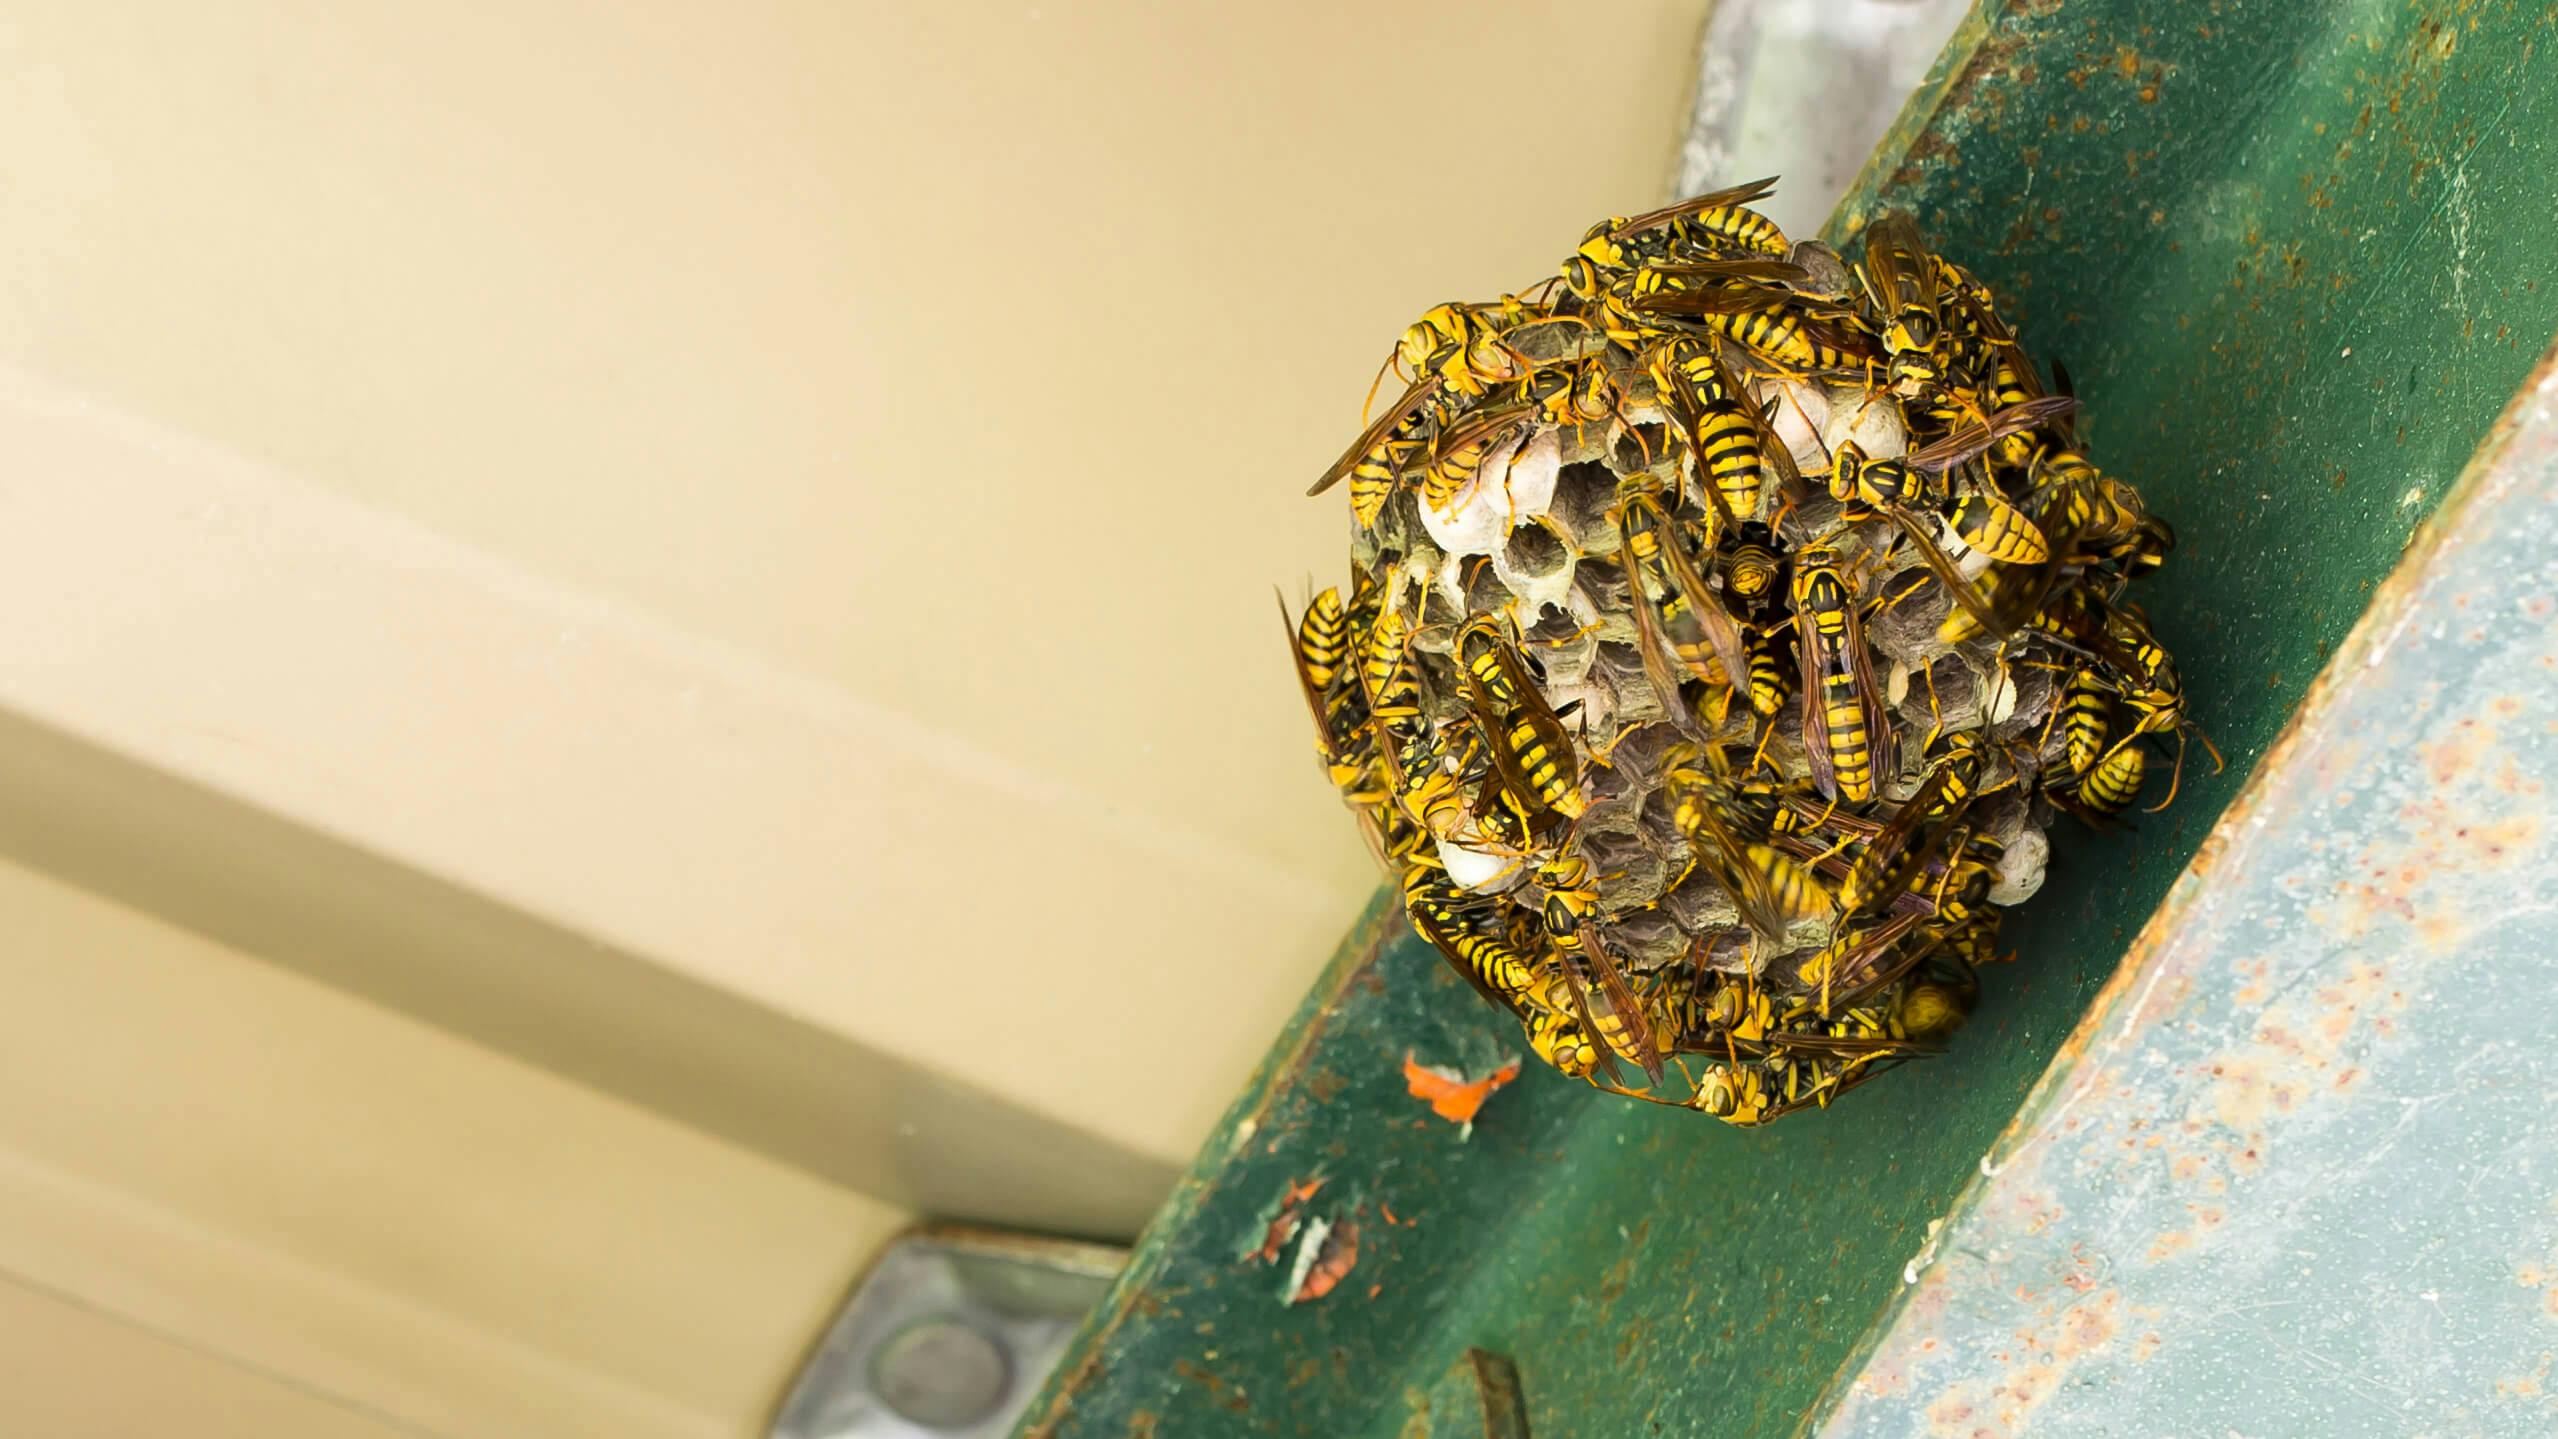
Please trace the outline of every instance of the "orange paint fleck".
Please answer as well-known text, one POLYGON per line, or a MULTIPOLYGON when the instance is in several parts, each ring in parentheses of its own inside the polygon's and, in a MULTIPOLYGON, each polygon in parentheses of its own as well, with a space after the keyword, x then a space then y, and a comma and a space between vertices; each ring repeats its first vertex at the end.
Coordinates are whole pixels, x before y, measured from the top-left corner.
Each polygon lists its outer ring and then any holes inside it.
POLYGON ((1298 1216, 1292 1212, 1284 1212, 1269 1223, 1262 1246, 1251 1256, 1266 1264, 1275 1262, 1297 1231, 1300 1221, 1298 1216))
POLYGON ((1302 1225, 1301 1206, 1318 1193, 1328 1180, 1319 1175, 1307 1181, 1289 1180, 1283 1189, 1277 1211, 1268 1224, 1260 1246, 1244 1256, 1266 1264, 1276 1262, 1288 1244, 1294 1240, 1302 1225))
POLYGON ((1454 1123, 1471 1123, 1491 1094, 1513 1080, 1521 1069, 1517 1058, 1487 1075, 1468 1081, 1461 1073, 1441 1066, 1422 1065, 1408 1050, 1403 1069, 1410 1095, 1427 1101, 1435 1115, 1454 1123))

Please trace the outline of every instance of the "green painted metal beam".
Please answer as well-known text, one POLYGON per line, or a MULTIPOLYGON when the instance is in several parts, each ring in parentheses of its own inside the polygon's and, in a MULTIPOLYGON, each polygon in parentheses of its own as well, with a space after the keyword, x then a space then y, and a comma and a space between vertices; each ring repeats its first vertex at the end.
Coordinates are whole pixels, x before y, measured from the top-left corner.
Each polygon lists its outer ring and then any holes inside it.
POLYGON ((2021 962, 1987 975, 1985 1004, 1949 1054, 1873 1083, 1830 1110, 1751 1133, 1614 1100, 1534 1071, 1494 1098, 1468 1140, 1404 1095, 1402 1059, 1486 1060, 1508 1031, 1380 906, 1347 947, 1187 1175, 1023 1429, 1029 1436, 1454 1434, 1474 1395, 1462 1364, 1473 1347, 1514 1358, 1536 1435, 1776 1435, 1794 1430, 1902 1283, 1902 1274, 2160 899, 2558 327, 2558 250, 2549 243, 2558 160, 2558 20, 2546 5, 2082 2, 1988 7, 1968 22, 1836 221, 1846 233, 1890 205, 1914 209, 1935 239, 2014 299, 2030 349, 2063 358, 2078 381, 2095 458, 2131 478, 2185 539, 2172 567, 2143 597, 2182 665, 2196 716, 2231 758, 2227 775, 2190 765, 2176 808, 2123 834, 2062 836, 2049 885, 2007 928, 2021 962), (1300 1211, 1357 1228, 1357 1264, 1322 1298, 1284 1305, 1282 1268, 1247 1259, 1292 1180, 1326 1179, 1300 1211))
POLYGON ((2545 1436, 2558 1430, 2550 1322, 2558 1316, 2558 1221, 2547 1176, 2558 1167, 2550 997, 2558 992, 2558 841, 2546 795, 2558 766, 2558 353, 2552 353, 2315 687, 2309 700, 1980 1170, 1877 1334, 1830 1392, 1819 1432, 1834 1439, 2033 1433, 2545 1436))

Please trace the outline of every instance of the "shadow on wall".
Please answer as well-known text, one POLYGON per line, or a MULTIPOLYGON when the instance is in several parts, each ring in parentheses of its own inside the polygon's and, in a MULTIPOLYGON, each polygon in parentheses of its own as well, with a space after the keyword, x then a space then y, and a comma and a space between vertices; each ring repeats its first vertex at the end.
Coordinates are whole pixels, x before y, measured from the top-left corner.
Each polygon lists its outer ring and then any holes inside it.
MULTIPOLYGON (((0 714, 0 852, 32 867, 828 1180, 924 1214, 1118 1239, 1140 1229, 1176 1179, 1172 1166, 1030 1114, 984 1092, 680 976, 584 937, 13 715, 0 714)), ((951 1044, 966 1044, 967 1016, 951 1016, 951 1044)), ((849 954, 892 978, 895 965, 849 954)))

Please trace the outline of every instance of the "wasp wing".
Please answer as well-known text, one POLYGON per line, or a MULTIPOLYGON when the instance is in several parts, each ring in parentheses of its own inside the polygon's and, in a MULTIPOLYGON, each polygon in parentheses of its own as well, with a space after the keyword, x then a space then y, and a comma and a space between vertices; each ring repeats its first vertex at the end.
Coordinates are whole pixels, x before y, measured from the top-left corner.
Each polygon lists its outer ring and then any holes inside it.
POLYGON ((1761 1043, 1772 1051, 1846 1059, 1906 1058, 1941 1052, 1942 1043, 1902 1038, 1810 1035, 1777 1031, 1769 1034, 1761 1043))
POLYGON ((1704 278, 1783 286, 1789 289, 1810 283, 1812 276, 1803 266, 1790 261, 1761 258, 1741 258, 1693 262, 1645 264, 1644 273, 1675 279, 1704 278))
POLYGON ((1991 637, 2001 637, 2013 631, 2017 624, 2006 622, 1989 600, 1984 599, 1973 582, 1965 578, 1954 563, 1914 517, 1896 506, 1884 512, 1912 543, 1914 549, 1955 603, 1959 604, 1991 637))
POLYGON ((1905 455, 1903 460, 1910 468, 1931 471, 1946 471, 1988 450, 1998 440, 2065 417, 2077 409, 2078 401, 2068 396, 2039 396, 2008 406, 1991 415, 1986 423, 1961 426, 1942 438, 1905 455))
POLYGON ((1785 944, 1790 926, 1787 908, 1764 869, 1752 862, 1748 847, 1708 809, 1703 812, 1702 836, 1708 859, 1745 924, 1756 934, 1780 949, 1785 944))
POLYGON ((1779 177, 1769 176, 1753 181, 1692 197, 1652 211, 1619 220, 1607 231, 1611 239, 1627 238, 1684 216, 1704 211, 1748 204, 1772 194, 1779 177))
MULTIPOLYGON (((1584 922, 1578 929, 1582 952, 1590 963, 1612 1015, 1634 1053, 1630 1056, 1651 1082, 1658 1083, 1662 1076, 1661 1058, 1650 1022, 1632 987, 1600 939, 1599 925, 1584 922)), ((1607 1036, 1603 1031, 1599 1036, 1605 1048, 1607 1036)))
POLYGON ((1681 729, 1700 739, 1704 737, 1692 712, 1680 697, 1680 680, 1672 664, 1679 661, 1676 649, 1664 631, 1643 576, 1646 565, 1627 551, 1624 556, 1627 577, 1632 590, 1629 601, 1638 635, 1637 651, 1646 677, 1667 716, 1681 729))
POLYGON ((1437 950, 1451 969, 1490 1004, 1514 1015, 1521 1014, 1521 1006, 1502 996, 1487 984, 1462 957, 1452 934, 1446 928, 1442 916, 1426 905, 1407 903, 1407 916, 1417 932, 1437 950))
POLYGON ((1330 738, 1323 696, 1316 688, 1308 671, 1305 653, 1300 640, 1297 621, 1290 616, 1283 592, 1274 587, 1274 593, 1283 621, 1283 633, 1291 655, 1292 668, 1317 729, 1319 740, 1329 752, 1330 738))
POLYGON ((1427 376, 1413 383, 1398 401, 1367 428, 1306 492, 1309 497, 1320 495, 1349 474, 1361 460, 1376 450, 1402 425, 1421 413, 1438 392, 1441 382, 1437 376, 1427 376))
POLYGON ((1848 906, 1842 922, 1872 910, 1878 897, 1887 899, 1901 887, 1894 879, 1925 863, 1973 797, 1968 794, 1953 803, 1948 812, 1945 825, 1928 832, 1928 842, 1917 851, 1905 855, 1911 841, 1921 831, 1929 810, 1938 805, 1952 779, 1951 767, 1939 763, 1910 797, 1898 806, 1889 822, 1864 846, 1839 894, 1848 906))
POLYGON ((1749 1122, 1750 1126, 1764 1125, 1776 1119, 1808 1108, 1825 1107, 1829 1101, 1863 1084, 1877 1075, 1907 1062, 1908 1058, 1885 1058, 1853 1068, 1815 1092, 1797 1099, 1778 1101, 1770 1104, 1749 1122))
POLYGON ((1851 306, 1817 300, 1758 283, 1737 282, 1709 289, 1660 291, 1631 297, 1626 302, 1629 308, 1655 314, 1696 318, 1782 308, 1799 322, 1809 324, 1824 321, 1852 321, 1858 312, 1851 306))
POLYGON ((1868 228, 1863 270, 1877 307, 1887 320, 1906 308, 1918 308, 1934 314, 1938 300, 1937 271, 1911 219, 1897 212, 1877 220, 1868 228))
POLYGON ((1798 643, 1798 692, 1800 733, 1813 786, 1828 800, 1838 799, 1835 769, 1831 758, 1826 713, 1820 698, 1821 676, 1829 661, 1827 647, 1810 613, 1798 612, 1795 619, 1798 643))
MULTIPOLYGON (((1707 587, 1702 572, 1680 542, 1677 527, 1666 510, 1651 496, 1639 493, 1628 497, 1621 507, 1621 521, 1636 520, 1651 533, 1656 552, 1724 670, 1723 683, 1734 685, 1746 684, 1748 671, 1746 649, 1737 623, 1722 604, 1719 595, 1707 587)), ((1721 497, 1701 480, 1700 485, 1720 507, 1721 497)), ((1627 533, 1627 547, 1630 555, 1633 535, 1627 533)), ((1713 677, 1700 672, 1700 677, 1712 681, 1713 677)))

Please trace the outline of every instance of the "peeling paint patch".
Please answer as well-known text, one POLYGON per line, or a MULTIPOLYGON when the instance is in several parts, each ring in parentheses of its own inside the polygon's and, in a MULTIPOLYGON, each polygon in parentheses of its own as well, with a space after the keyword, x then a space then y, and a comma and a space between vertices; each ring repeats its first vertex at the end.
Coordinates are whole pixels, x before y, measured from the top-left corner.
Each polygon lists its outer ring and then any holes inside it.
POLYGON ((2558 984, 2558 847, 2540 795, 2558 767, 2557 549, 2558 408, 2535 386, 2457 487, 2451 509, 2415 548, 2092 1011, 1931 1248, 1935 1258, 1870 1345, 1860 1377, 1836 1386, 1816 1431, 1827 1436, 1943 1435, 1990 1439, 2033 1433, 2222 1433, 2231 1396, 2287 1433, 2558 1433, 2551 1357, 2558 1343, 2558 1129, 2544 1109, 2558 1071, 2544 1016, 2558 984))

